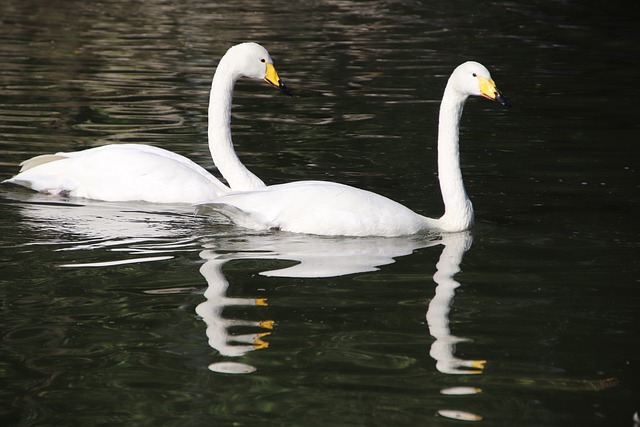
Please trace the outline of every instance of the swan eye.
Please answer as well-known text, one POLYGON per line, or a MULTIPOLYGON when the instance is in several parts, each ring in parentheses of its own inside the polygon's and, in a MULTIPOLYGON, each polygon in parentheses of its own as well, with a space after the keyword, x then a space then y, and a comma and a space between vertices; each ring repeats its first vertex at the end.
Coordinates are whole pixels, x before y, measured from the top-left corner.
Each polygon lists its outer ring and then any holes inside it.
POLYGON ((265 63, 266 61, 264 58, 260 60, 262 63, 265 63))
POLYGON ((476 73, 472 73, 473 77, 477 77, 477 74, 476 73))

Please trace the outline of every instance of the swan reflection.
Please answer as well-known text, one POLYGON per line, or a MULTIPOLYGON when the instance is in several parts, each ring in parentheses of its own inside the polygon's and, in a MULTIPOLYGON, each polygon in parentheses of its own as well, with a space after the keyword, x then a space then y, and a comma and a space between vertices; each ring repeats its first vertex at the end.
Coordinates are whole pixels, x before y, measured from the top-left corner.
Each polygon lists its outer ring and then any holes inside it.
POLYGON ((204 276, 207 282, 207 288, 204 294, 206 301, 198 305, 195 311, 203 319, 207 325, 206 333, 208 338, 209 345, 223 356, 237 357, 246 354, 247 352, 267 347, 269 345, 261 338, 271 333, 266 331, 251 334, 233 335, 228 331, 234 327, 251 327, 269 330, 273 328, 273 321, 268 320, 258 321, 227 319, 222 316, 223 309, 232 306, 266 306, 266 300, 258 298, 233 298, 225 296, 229 284, 222 271, 222 267, 228 260, 219 259, 216 254, 210 251, 202 251, 200 256, 207 260, 200 269, 200 273, 204 276))
MULTIPOLYGON (((436 339, 431 346, 429 355, 436 361, 436 369, 443 374, 482 374, 486 360, 466 360, 455 357, 456 344, 469 340, 452 334, 449 325, 449 315, 455 294, 455 289, 461 285, 453 278, 459 271, 463 256, 472 245, 472 236, 468 231, 454 234, 444 234, 440 243, 444 246, 437 264, 433 279, 436 284, 435 295, 429 304, 426 316, 430 334, 436 339)), ((480 421, 484 417, 470 412, 451 409, 442 409, 437 412, 442 417, 459 420, 470 421, 480 421)), ((481 388, 464 386, 446 388, 439 392, 444 395, 471 395, 481 393, 481 388)))
MULTIPOLYGON (((209 285, 204 295, 207 300, 196 307, 196 312, 206 322, 209 345, 222 356, 237 357, 256 350, 269 347, 264 337, 270 334, 274 324, 273 320, 251 321, 224 318, 223 311, 225 307, 236 305, 255 306, 265 306, 267 301, 257 298, 231 298, 225 295, 229 284, 223 272, 223 265, 231 260, 248 259, 281 260, 295 262, 293 266, 258 272, 262 276, 297 278, 313 278, 330 277, 374 271, 380 267, 394 262, 395 258, 408 255, 419 249, 439 245, 444 245, 433 278, 437 285, 434 296, 429 304, 426 316, 430 334, 435 338, 429 354, 436 362, 436 369, 443 374, 481 374, 484 368, 485 360, 466 360, 455 357, 456 344, 467 340, 450 333, 449 315, 456 288, 461 285, 453 277, 459 270, 463 255, 471 246, 472 238, 469 232, 429 237, 385 238, 337 238, 281 233, 220 237, 213 237, 204 243, 205 249, 199 254, 205 261, 200 271, 209 285), (256 330, 249 334, 233 335, 231 331, 236 326, 252 327, 256 330)), ((211 370, 228 372, 229 367, 235 368, 234 373, 246 373, 255 371, 255 367, 224 361, 210 365, 211 370)), ((481 420, 481 416, 457 410, 443 409, 439 416, 468 420, 481 420)), ((466 395, 479 393, 481 389, 474 387, 453 387, 441 390, 442 395, 466 395)))
MULTIPOLYGON (((206 261, 199 270, 208 284, 204 296, 207 300, 196 306, 196 313, 206 322, 209 345, 222 356, 239 357, 251 351, 267 348, 269 343, 264 339, 275 325, 273 320, 251 321, 225 318, 223 312, 226 307, 242 305, 259 307, 268 305, 266 300, 258 298, 231 298, 226 295, 229 284, 223 272, 223 265, 232 260, 245 259, 290 261, 296 264, 283 268, 259 272, 261 276, 296 278, 322 278, 374 271, 381 266, 393 263, 395 258, 407 255, 420 248, 437 245, 440 241, 424 238, 334 238, 284 233, 235 236, 217 236, 204 243, 205 248, 199 256, 206 261), (239 326, 252 328, 256 330, 251 334, 234 335, 232 329, 239 326)), ((247 373, 255 371, 255 367, 225 361, 212 364, 208 368, 214 371, 229 373, 247 373)))
POLYGON ((219 259, 255 259, 291 261, 294 265, 275 270, 261 271, 259 275, 271 277, 306 278, 324 278, 376 271, 379 267, 393 263, 396 258, 408 255, 421 248, 437 245, 441 242, 435 238, 415 237, 381 238, 377 237, 365 238, 341 238, 294 234, 285 232, 250 235, 221 237, 217 236, 203 243, 208 252, 214 252, 219 259))
POLYGON ((66 264, 60 264, 61 267, 106 267, 119 265, 172 259, 180 251, 197 251, 197 237, 194 233, 201 222, 193 218, 190 207, 178 205, 169 207, 145 203, 115 203, 73 199, 68 200, 56 199, 40 194, 11 193, 11 202, 17 206, 15 210, 21 216, 20 227, 25 229, 26 241, 19 242, 17 246, 52 245, 52 252, 89 251, 100 249, 108 249, 110 256, 106 257, 103 251, 99 253, 100 261, 81 263, 76 261, 66 264))
POLYGON ((449 313, 454 297, 456 288, 461 285, 452 277, 460 271, 460 265, 463 255, 471 246, 472 238, 469 232, 462 233, 443 235, 441 242, 444 247, 440 256, 433 279, 437 284, 434 297, 429 304, 426 317, 430 333, 435 339, 431 347, 430 354, 436 361, 436 368, 439 372, 447 374, 481 374, 484 368, 486 360, 465 360, 455 357, 455 348, 456 344, 467 340, 451 334, 449 323, 449 313))
MULTIPOLYGON (((163 206, 88 202, 81 204, 52 202, 38 195, 30 195, 18 200, 23 221, 31 230, 52 230, 51 240, 40 240, 37 244, 53 244, 57 251, 88 251, 105 248, 117 255, 115 260, 105 262, 104 252, 100 252, 98 261, 85 263, 71 262, 60 266, 75 268, 86 267, 105 267, 130 262, 158 261, 172 259, 177 252, 198 250, 204 263, 199 270, 207 284, 203 302, 196 307, 196 313, 205 321, 208 344, 224 358, 238 358, 252 351, 268 347, 268 337, 275 323, 271 320, 246 320, 225 318, 225 308, 233 306, 255 307, 258 313, 267 301, 259 298, 234 298, 227 296, 229 284, 222 270, 228 261, 244 259, 280 260, 292 264, 281 268, 259 271, 261 276, 297 278, 324 278, 376 271, 383 266, 393 263, 396 258, 409 255, 417 250, 438 245, 444 246, 433 277, 437 285, 426 314, 429 332, 434 338, 429 354, 436 362, 436 369, 443 374, 479 374, 483 372, 485 360, 466 360, 456 357, 456 344, 467 340, 450 333, 449 314, 458 283, 453 276, 459 271, 462 258, 471 245, 472 238, 469 232, 451 234, 389 238, 341 238, 282 233, 267 233, 231 235, 218 234, 205 238, 198 232, 199 220, 191 215, 189 208, 183 212, 169 212, 163 206)), ((254 371, 254 367, 226 359, 211 366, 212 371, 246 373, 254 371)), ((480 391, 474 387, 452 387, 441 392, 448 395, 474 394, 480 391)))

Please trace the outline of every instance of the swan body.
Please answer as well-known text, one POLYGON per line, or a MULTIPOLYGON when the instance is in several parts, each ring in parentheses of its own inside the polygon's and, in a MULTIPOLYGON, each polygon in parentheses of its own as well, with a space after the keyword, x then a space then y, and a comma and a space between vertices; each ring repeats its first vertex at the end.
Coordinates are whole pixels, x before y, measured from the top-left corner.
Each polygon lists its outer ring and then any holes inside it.
POLYGON ((235 192, 216 198, 213 202, 200 205, 198 209, 200 213, 211 209, 231 219, 236 225, 257 230, 280 230, 299 233, 338 236, 397 236, 415 234, 425 227, 434 228, 437 222, 421 216, 399 203, 378 194, 339 183, 320 181, 299 181, 290 183, 269 186, 262 189, 246 192, 235 192))
POLYGON ((230 125, 233 89, 236 81, 242 77, 263 80, 287 94, 292 95, 280 80, 268 51, 256 43, 243 43, 230 48, 220 61, 214 76, 210 93, 208 116, 208 128, 209 146, 214 162, 230 186, 227 186, 200 166, 183 156, 157 147, 139 144, 113 144, 80 151, 38 156, 21 163, 21 171, 15 176, 2 182, 16 184, 41 192, 52 194, 108 201, 143 201, 157 203, 199 203, 228 192, 260 188, 265 186, 264 182, 246 168, 237 157, 232 143, 230 125))
POLYGON ((430 230, 453 232, 467 230, 473 223, 473 208, 464 188, 460 169, 458 140, 460 119, 467 96, 482 96, 505 105, 509 105, 495 85, 488 70, 479 63, 471 61, 458 66, 451 75, 446 86, 440 109, 438 139, 438 175, 445 208, 444 216, 437 219, 425 217, 390 199, 372 192, 332 182, 314 181, 301 181, 265 187, 245 192, 234 192, 217 197, 208 203, 197 205, 198 212, 215 211, 225 216, 237 225, 258 230, 275 229, 292 232, 322 235, 369 236, 393 236, 408 235, 430 230))
POLYGON ((209 195, 223 194, 230 191, 228 187, 200 166, 183 156, 157 147, 139 144, 115 144, 88 149, 83 151, 37 156, 22 163, 22 170, 19 174, 7 181, 30 188, 36 191, 58 195, 69 196, 108 201, 130 201, 135 200, 156 203, 188 203, 192 200, 202 200, 209 195))

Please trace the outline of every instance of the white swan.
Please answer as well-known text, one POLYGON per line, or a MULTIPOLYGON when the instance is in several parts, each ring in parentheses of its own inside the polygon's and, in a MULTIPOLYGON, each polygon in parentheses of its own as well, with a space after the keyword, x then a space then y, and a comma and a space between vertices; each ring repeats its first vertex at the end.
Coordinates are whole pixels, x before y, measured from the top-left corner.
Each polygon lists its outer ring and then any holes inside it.
POLYGON ((139 144, 113 144, 80 151, 37 156, 21 163, 21 171, 15 176, 2 182, 16 184, 41 192, 108 201, 142 201, 158 203, 199 203, 228 192, 264 188, 264 183, 240 162, 233 147, 230 128, 232 97, 235 82, 241 77, 263 80, 287 94, 292 95, 280 80, 268 51, 256 43, 243 43, 230 48, 222 58, 213 77, 208 110, 208 128, 209 146, 214 162, 229 184, 229 188, 200 166, 183 156, 157 147, 139 144))
POLYGON ((452 232, 465 230, 473 224, 473 208, 464 188, 460 167, 458 140, 460 119, 466 99, 471 95, 482 96, 505 105, 509 105, 495 85, 487 69, 477 62, 466 62, 455 69, 448 81, 440 107, 438 145, 438 166, 440 186, 445 207, 445 214, 437 220, 417 214, 406 207, 383 196, 371 192, 332 182, 312 181, 302 181, 270 186, 243 193, 229 193, 197 207, 197 212, 215 211, 227 217, 237 225, 254 229, 274 229, 292 232, 326 235, 369 236, 395 236, 412 234, 431 229, 452 232))

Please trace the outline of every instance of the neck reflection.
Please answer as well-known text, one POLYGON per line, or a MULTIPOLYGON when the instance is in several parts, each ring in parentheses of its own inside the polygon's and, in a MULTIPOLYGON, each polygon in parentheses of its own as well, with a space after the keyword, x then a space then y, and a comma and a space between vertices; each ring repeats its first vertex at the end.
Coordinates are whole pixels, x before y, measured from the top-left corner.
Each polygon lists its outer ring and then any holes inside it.
MULTIPOLYGON (((226 296, 229 283, 223 272, 224 265, 229 261, 243 259, 261 259, 290 261, 295 263, 289 267, 259 272, 261 276, 299 278, 323 278, 375 271, 381 266, 393 263, 395 258, 408 255, 418 249, 439 244, 439 240, 420 238, 329 238, 316 236, 277 233, 273 234, 245 235, 241 238, 219 236, 205 243, 199 256, 206 261, 199 270, 208 284, 204 296, 206 300, 196 307, 196 312, 207 324, 208 344, 223 357, 239 358, 250 352, 268 347, 268 341, 264 338, 270 334, 274 326, 274 320, 249 321, 225 317, 225 307, 240 306, 260 308, 267 305, 266 299, 257 298, 234 298, 226 296), (239 330, 252 332, 235 334, 239 330)), ((223 359, 223 361, 211 364, 208 368, 216 372, 235 373, 250 373, 257 369, 252 366, 223 359)))
MULTIPOLYGON (((441 243, 444 247, 440 256, 433 279, 436 283, 435 295, 429 304, 426 316, 430 334, 436 339, 431 346, 430 355, 436 362, 436 369, 443 374, 463 375, 468 374, 482 374, 486 360, 467 360, 456 357, 456 344, 469 340, 454 335, 450 332, 449 315, 455 294, 455 289, 461 285, 453 278, 460 270, 460 264, 465 253, 471 246, 472 238, 470 232, 453 233, 442 235, 441 243)), ((441 409, 437 412, 442 417, 459 420, 470 421, 481 421, 483 417, 474 413, 453 409, 441 409)), ((481 389, 471 386, 460 386, 442 389, 440 393, 444 395, 471 395, 480 393, 481 389)))
POLYGON ((468 340, 452 334, 449 325, 449 315, 455 294, 455 289, 461 285, 454 279, 454 275, 460 271, 460 265, 463 256, 472 244, 472 238, 469 232, 452 234, 444 235, 441 242, 444 247, 436 267, 436 271, 432 279, 437 283, 434 297, 429 304, 426 317, 430 333, 435 339, 431 347, 430 354, 436 361, 436 368, 439 372, 447 374, 482 374, 486 360, 463 360, 455 356, 456 344, 468 340))

